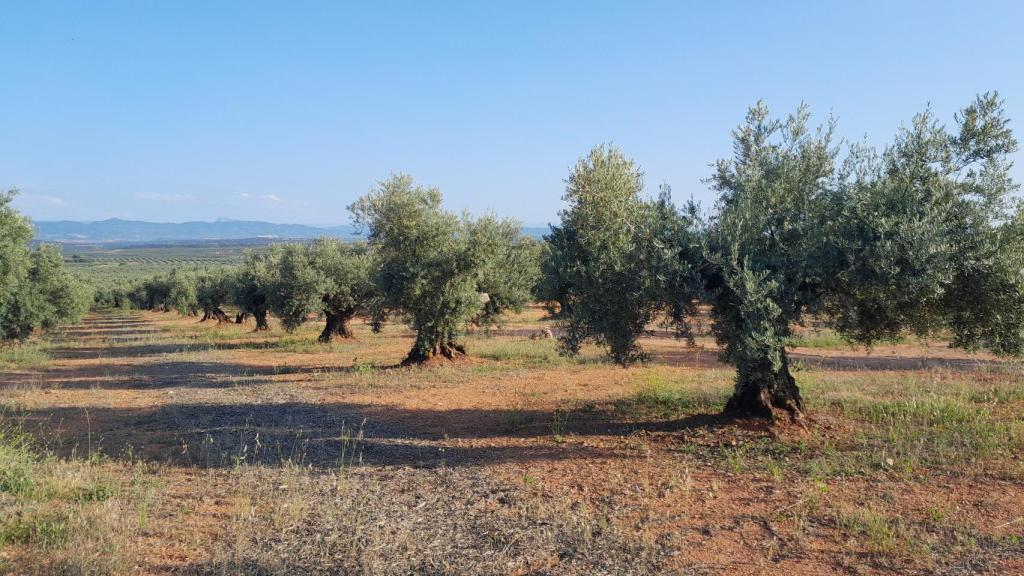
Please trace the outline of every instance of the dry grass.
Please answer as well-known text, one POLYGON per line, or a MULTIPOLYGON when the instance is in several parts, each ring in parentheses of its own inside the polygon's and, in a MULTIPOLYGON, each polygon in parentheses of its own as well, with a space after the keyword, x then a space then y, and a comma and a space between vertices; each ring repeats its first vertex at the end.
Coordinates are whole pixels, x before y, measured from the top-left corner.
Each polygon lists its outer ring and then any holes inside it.
POLYGON ((250 326, 201 324, 172 314, 146 313, 95 317, 46 349, 49 365, 0 370, 0 389, 9 433, 0 443, 1 573, 28 574, 468 574, 741 574, 1024 573, 1024 383, 1020 366, 905 342, 868 354, 812 334, 799 341, 797 377, 810 408, 806 427, 773 427, 718 417, 731 386, 732 370, 716 362, 712 343, 703 337, 693 349, 662 335, 643 339, 652 364, 623 371, 590 347, 576 360, 559 357, 553 341, 527 338, 546 322, 534 307, 500 330, 469 336, 470 361, 422 369, 397 367, 412 340, 403 326, 389 325, 380 335, 357 323, 355 340, 316 344, 319 326, 311 323, 294 333, 253 333, 250 326))

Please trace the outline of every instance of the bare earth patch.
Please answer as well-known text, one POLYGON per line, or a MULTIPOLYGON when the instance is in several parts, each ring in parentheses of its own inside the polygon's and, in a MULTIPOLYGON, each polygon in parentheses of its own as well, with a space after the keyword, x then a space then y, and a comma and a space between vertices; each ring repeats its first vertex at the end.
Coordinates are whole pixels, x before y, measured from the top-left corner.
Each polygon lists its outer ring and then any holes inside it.
POLYGON ((25 468, 26 483, 0 472, 0 573, 13 574, 825 574, 1024 574, 1024 387, 1020 366, 948 349, 941 344, 902 343, 868 352, 809 337, 792 354, 811 414, 805 426, 776 427, 718 417, 731 385, 732 370, 716 361, 713 344, 704 337, 692 348, 659 331, 642 342, 654 359, 645 367, 624 370, 604 361, 598 349, 586 349, 578 360, 559 357, 552 340, 529 339, 546 325, 539 308, 532 308, 498 331, 471 335, 467 360, 427 367, 400 367, 412 337, 398 325, 377 334, 356 323, 356 339, 317 345, 315 323, 294 334, 250 332, 251 326, 217 325, 161 313, 98 313, 44 345, 50 361, 0 371, 3 428, 26 435, 32 459, 20 452, 0 453, 10 470, 25 468))

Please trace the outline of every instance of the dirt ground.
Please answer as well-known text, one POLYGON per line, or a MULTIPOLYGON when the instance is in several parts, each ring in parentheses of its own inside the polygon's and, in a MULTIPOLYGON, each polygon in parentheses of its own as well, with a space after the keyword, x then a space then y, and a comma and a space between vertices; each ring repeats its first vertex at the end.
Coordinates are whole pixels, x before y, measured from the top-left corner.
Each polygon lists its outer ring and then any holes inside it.
POLYGON ((728 395, 733 371, 717 361, 713 344, 706 336, 690 347, 661 330, 642 340, 652 362, 629 370, 609 364, 595 347, 573 360, 558 356, 555 341, 535 337, 547 323, 533 307, 498 331, 469 335, 469 360, 426 368, 398 367, 413 339, 405 327, 390 324, 380 335, 358 322, 353 340, 318 346, 316 321, 295 333, 251 333, 251 326, 223 325, 153 312, 103 312, 50 337, 50 362, 44 369, 0 371, 2 419, 30 433, 49 473, 77 486, 113 486, 102 498, 0 499, 9 535, 0 532, 0 573, 265 574, 965 574, 1024 574, 1024 373, 1017 364, 949 349, 942 343, 898 343, 867 352, 807 337, 808 346, 792 349, 798 379, 808 404, 808 419, 797 426, 729 420, 717 414, 728 395), (56 538, 24 519, 60 513, 64 528, 56 538))

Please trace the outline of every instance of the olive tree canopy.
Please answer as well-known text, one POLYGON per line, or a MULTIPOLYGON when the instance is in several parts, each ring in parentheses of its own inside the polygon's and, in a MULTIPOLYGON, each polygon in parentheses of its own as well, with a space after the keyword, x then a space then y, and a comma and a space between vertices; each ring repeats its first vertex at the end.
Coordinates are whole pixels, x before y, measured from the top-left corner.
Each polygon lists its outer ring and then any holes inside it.
POLYGON ((655 203, 641 197, 642 173, 619 150, 596 147, 571 172, 565 197, 569 205, 548 239, 541 293, 560 302, 564 348, 572 354, 586 337, 607 344, 613 358, 624 365, 642 357, 636 339, 651 322, 666 316, 684 333, 698 301, 708 305, 723 359, 737 368, 734 393, 725 410, 746 415, 772 416, 778 409, 799 417, 804 405, 786 353, 795 327, 810 317, 826 322, 851 341, 868 346, 907 335, 948 335, 953 346, 1005 355, 1024 355, 1024 212, 1015 196, 1018 186, 1009 178, 1010 155, 1018 149, 997 94, 984 94, 957 114, 955 129, 946 128, 929 110, 915 117, 880 154, 860 143, 843 148, 834 138, 835 122, 811 129, 806 106, 784 119, 773 118, 761 102, 749 110, 744 123, 734 130, 734 157, 717 161, 709 184, 719 195, 713 211, 705 218, 693 204, 679 211, 664 192, 655 203))
POLYGON ((371 275, 372 257, 365 245, 354 245, 327 238, 321 238, 309 245, 291 244, 283 247, 278 260, 277 285, 271 300, 271 310, 281 318, 285 330, 293 330, 305 321, 311 313, 323 314, 326 326, 318 338, 322 342, 330 342, 335 335, 345 338, 353 337, 349 323, 356 314, 366 309, 376 294, 371 275))
POLYGON ((533 239, 522 235, 520 222, 512 219, 500 219, 491 215, 485 215, 469 225, 469 242, 473 250, 477 252, 481 264, 477 272, 477 290, 484 301, 479 313, 471 319, 474 325, 486 327, 499 324, 503 315, 508 312, 521 312, 531 299, 540 274, 540 244, 533 239))
POLYGON ((643 174, 631 159, 612 146, 598 146, 572 168, 563 199, 570 205, 561 212, 561 222, 547 238, 549 245, 544 266, 548 278, 542 285, 545 296, 558 301, 562 349, 567 354, 577 354, 583 342, 589 339, 606 346, 614 360, 624 366, 645 358, 637 340, 647 330, 650 323, 674 306, 666 305, 666 295, 673 291, 673 302, 688 310, 693 294, 693 284, 682 279, 692 276, 689 259, 694 246, 698 246, 696 220, 676 210, 666 187, 655 201, 643 196, 643 174))
POLYGON ((250 250, 246 251, 243 259, 234 276, 232 302, 240 311, 238 322, 242 321, 246 315, 252 315, 256 321, 255 331, 269 330, 268 312, 274 288, 277 284, 278 262, 281 252, 280 246, 274 245, 268 252, 260 253, 250 250))
POLYGON ((202 322, 213 318, 219 324, 232 322, 223 307, 231 300, 234 280, 234 274, 232 270, 224 268, 215 268, 198 272, 196 276, 196 295, 198 308, 203 312, 202 322))
POLYGON ((736 389, 726 409, 748 414, 769 415, 777 408, 799 416, 804 404, 790 371, 785 347, 794 325, 813 314, 853 341, 866 345, 908 334, 926 336, 949 332, 954 346, 1018 355, 1024 352, 1024 248, 1020 210, 1012 195, 1018 187, 1008 178, 1009 158, 1017 147, 996 94, 981 95, 958 115, 956 130, 949 130, 928 111, 918 115, 880 155, 863 145, 853 145, 843 162, 836 161, 840 150, 833 140, 833 122, 811 131, 804 106, 784 120, 772 119, 763 103, 751 109, 744 124, 734 132, 734 158, 719 161, 710 183, 720 195, 708 232, 704 268, 716 335, 723 348, 723 358, 737 367, 736 389))
POLYGON ((496 272, 487 265, 497 257, 514 262, 518 255, 505 244, 512 240, 512 229, 519 226, 485 218, 476 222, 466 216, 461 217, 442 209, 440 190, 416 185, 408 175, 396 175, 384 181, 350 207, 355 224, 367 228, 369 247, 374 251, 376 262, 373 279, 380 296, 380 309, 401 314, 416 332, 416 340, 406 359, 406 363, 422 362, 438 356, 451 359, 466 353, 460 341, 468 322, 478 317, 490 297, 480 290, 485 286, 493 286, 496 307, 513 307, 520 296, 518 289, 508 290, 496 272))
POLYGON ((37 328, 48 329, 58 325, 77 321, 86 313, 93 298, 92 288, 66 270, 59 247, 43 244, 31 251, 28 245, 33 233, 30 221, 15 210, 11 204, 15 191, 0 194, 0 340, 20 340, 26 338, 37 328))

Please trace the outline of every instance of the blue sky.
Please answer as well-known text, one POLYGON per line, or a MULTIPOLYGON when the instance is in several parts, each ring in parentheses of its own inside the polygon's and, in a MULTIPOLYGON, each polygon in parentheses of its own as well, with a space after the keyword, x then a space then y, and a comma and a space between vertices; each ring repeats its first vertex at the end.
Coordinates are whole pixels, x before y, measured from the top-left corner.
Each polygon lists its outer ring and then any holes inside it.
POLYGON ((928 103, 946 121, 978 92, 1000 90, 1015 125, 1024 135, 1024 10, 1018 2, 759 2, 277 2, 0 2, 0 188, 20 187, 18 206, 34 218, 91 220, 116 217, 164 221, 228 218, 323 224, 348 222, 347 205, 381 179, 398 170, 443 190, 449 208, 514 216, 532 225, 556 219, 568 167, 594 144, 612 141, 637 160, 646 172, 649 192, 668 181, 677 197, 712 201, 701 179, 709 175, 708 163, 731 153, 730 133, 749 105, 762 98, 780 115, 807 101, 819 120, 835 113, 841 135, 881 144, 928 103))

